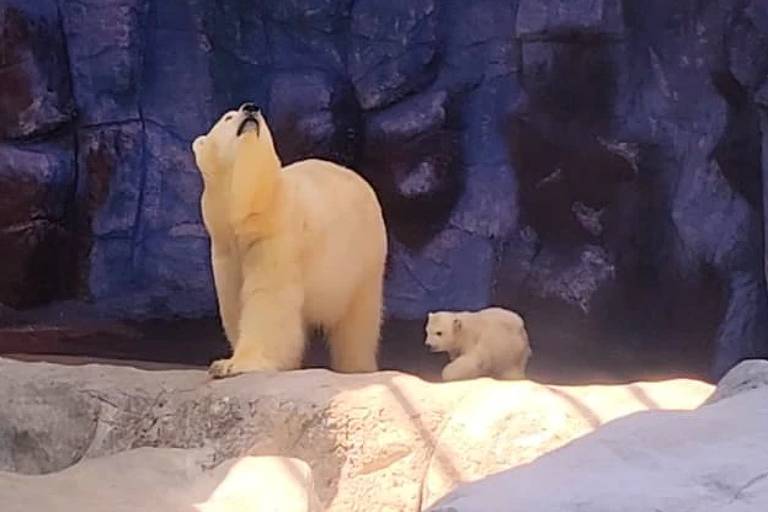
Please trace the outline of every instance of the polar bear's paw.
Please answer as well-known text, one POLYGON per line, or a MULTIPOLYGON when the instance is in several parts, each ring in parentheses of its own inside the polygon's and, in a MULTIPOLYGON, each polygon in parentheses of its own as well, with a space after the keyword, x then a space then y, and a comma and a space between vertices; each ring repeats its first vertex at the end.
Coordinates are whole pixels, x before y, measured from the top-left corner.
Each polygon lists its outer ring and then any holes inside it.
POLYGON ((222 360, 217 360, 211 363, 208 372, 213 378, 223 378, 231 376, 237 375, 234 370, 234 364, 232 359, 220 359, 222 360))
POLYGON ((210 366, 208 372, 214 379, 219 379, 238 375, 251 372, 274 372, 279 370, 275 366, 257 362, 243 362, 237 361, 233 358, 216 360, 210 366))

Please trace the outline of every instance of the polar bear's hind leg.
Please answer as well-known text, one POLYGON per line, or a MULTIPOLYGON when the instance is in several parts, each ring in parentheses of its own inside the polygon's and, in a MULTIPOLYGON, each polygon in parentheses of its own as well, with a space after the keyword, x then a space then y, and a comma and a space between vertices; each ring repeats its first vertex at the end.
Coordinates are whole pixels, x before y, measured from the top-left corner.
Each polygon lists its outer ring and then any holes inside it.
POLYGON ((368 280, 358 289, 342 319, 329 330, 328 338, 331 360, 331 368, 336 371, 344 373, 361 373, 378 371, 377 356, 379 342, 382 311, 382 280, 378 278, 373 278, 368 280))

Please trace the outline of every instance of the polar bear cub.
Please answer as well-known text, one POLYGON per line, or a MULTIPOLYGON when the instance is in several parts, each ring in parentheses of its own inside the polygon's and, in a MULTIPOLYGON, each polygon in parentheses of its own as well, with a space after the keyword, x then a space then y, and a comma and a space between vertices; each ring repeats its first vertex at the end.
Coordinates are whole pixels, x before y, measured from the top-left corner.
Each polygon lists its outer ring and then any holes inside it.
POLYGON ((493 307, 474 312, 463 311, 459 312, 441 311, 428 313, 425 344, 434 352, 447 352, 452 360, 442 371, 443 381, 468 379, 487 376, 511 380, 524 378, 527 364, 532 353, 523 320, 517 313, 501 308, 493 307))
POLYGON ((377 370, 377 351, 381 324, 383 276, 387 251, 387 238, 380 204, 371 186, 353 171, 327 161, 308 159, 283 167, 275 149, 269 127, 256 105, 248 103, 223 115, 206 134, 194 140, 193 149, 204 183, 201 205, 204 224, 210 236, 213 273, 222 325, 233 350, 232 358, 213 362, 209 371, 215 378, 253 371, 280 371, 300 368, 305 349, 307 328, 320 327, 328 337, 332 369, 342 372, 369 372, 377 370))

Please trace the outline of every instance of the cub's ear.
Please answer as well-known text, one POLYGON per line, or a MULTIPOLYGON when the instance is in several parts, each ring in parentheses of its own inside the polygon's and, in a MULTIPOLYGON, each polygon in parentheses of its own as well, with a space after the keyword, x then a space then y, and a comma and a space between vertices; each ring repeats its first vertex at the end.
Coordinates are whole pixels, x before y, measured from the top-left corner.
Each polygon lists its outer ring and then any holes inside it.
POLYGON ((453 320, 453 328, 456 333, 462 329, 462 322, 460 318, 456 317, 453 320))

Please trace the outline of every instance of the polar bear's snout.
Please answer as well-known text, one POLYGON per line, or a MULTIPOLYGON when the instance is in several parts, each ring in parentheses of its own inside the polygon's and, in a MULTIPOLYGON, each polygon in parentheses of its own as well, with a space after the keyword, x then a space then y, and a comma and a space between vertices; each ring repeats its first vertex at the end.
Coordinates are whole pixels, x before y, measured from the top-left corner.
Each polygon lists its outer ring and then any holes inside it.
POLYGON ((250 102, 247 102, 242 104, 239 110, 248 115, 256 115, 260 112, 260 108, 254 103, 250 102))
POLYGON ((427 332, 424 343, 430 352, 440 352, 445 351, 443 344, 439 338, 444 333, 440 332, 439 336, 437 333, 427 332))
POLYGON ((251 102, 246 102, 241 105, 239 112, 242 118, 238 127, 237 136, 241 135, 251 126, 255 129, 258 137, 260 130, 260 108, 255 104, 251 102))

